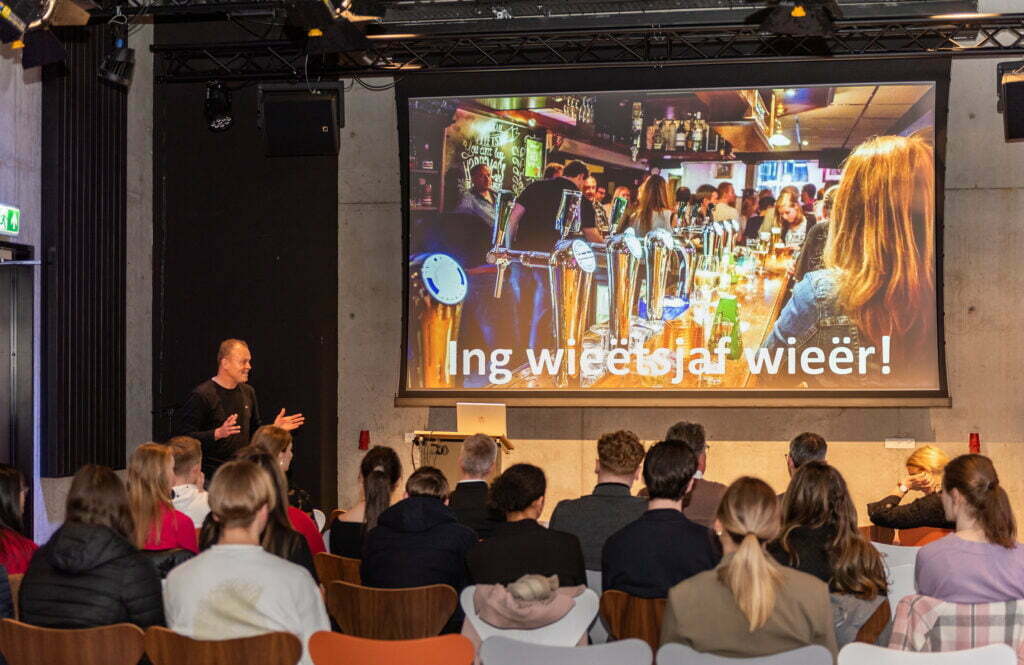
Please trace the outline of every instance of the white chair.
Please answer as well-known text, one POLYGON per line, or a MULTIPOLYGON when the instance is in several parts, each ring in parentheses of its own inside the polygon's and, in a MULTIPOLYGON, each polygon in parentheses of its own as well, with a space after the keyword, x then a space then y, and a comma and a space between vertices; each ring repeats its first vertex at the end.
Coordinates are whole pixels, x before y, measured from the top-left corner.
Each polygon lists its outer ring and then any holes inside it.
POLYGON ((851 643, 841 650, 838 657, 838 665, 1017 665, 1017 658, 1013 649, 1005 644, 994 644, 967 650, 943 652, 911 652, 885 648, 863 643, 851 643))
POLYGON ((480 651, 480 662, 485 665, 652 665, 653 655, 649 646, 644 641, 637 639, 622 640, 601 645, 582 647, 565 647, 543 646, 524 642, 500 636, 487 638, 482 645, 480 651))
POLYGON ((902 598, 916 593, 915 578, 916 558, 920 547, 898 546, 872 542, 876 549, 882 554, 886 566, 889 587, 888 592, 888 599, 892 616, 895 616, 897 605, 902 598))
MULTIPOLYGON (((608 630, 599 616, 591 628, 589 634, 591 645, 602 644, 608 642, 608 630)), ((587 587, 594 592, 600 598, 603 588, 602 570, 588 570, 586 572, 587 587)))
POLYGON ((781 653, 767 656, 743 658, 730 658, 707 653, 698 652, 683 644, 672 643, 664 645, 658 650, 656 660, 657 665, 832 665, 833 661, 831 654, 824 646, 812 645, 781 653))
POLYGON ((501 629, 493 626, 480 619, 475 608, 474 598, 475 586, 468 586, 461 592, 460 602, 465 616, 477 633, 482 643, 492 637, 501 636, 537 645, 570 647, 576 645, 587 631, 597 614, 599 606, 599 600, 592 590, 586 588, 575 600, 575 606, 561 619, 547 626, 534 629, 501 629))

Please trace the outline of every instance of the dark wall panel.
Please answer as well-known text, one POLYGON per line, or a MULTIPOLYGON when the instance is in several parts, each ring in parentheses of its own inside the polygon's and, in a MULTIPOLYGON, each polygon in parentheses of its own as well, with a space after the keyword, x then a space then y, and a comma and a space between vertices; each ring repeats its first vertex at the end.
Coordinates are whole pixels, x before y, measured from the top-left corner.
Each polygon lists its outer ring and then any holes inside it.
MULTIPOLYGON (((166 434, 169 415, 195 385, 215 374, 217 345, 223 338, 236 337, 249 342, 254 360, 250 381, 256 389, 264 422, 270 422, 281 407, 306 414, 306 426, 294 432, 296 450, 291 473, 292 484, 309 491, 322 506, 333 507, 337 502, 338 192, 337 157, 264 157, 262 136, 256 124, 256 86, 233 91, 234 126, 222 133, 209 132, 203 113, 204 84, 168 84, 155 87, 154 150, 154 369, 155 433, 166 434)), ((158 25, 157 43, 203 40, 209 25, 158 25)))
POLYGON ((45 342, 43 368, 42 475, 51 476, 71 475, 84 463, 97 463, 119 468, 125 467, 125 304, 126 92, 101 83, 95 72, 111 40, 106 28, 58 31, 68 51, 65 63, 45 67, 43 74, 42 157, 43 334, 45 342))

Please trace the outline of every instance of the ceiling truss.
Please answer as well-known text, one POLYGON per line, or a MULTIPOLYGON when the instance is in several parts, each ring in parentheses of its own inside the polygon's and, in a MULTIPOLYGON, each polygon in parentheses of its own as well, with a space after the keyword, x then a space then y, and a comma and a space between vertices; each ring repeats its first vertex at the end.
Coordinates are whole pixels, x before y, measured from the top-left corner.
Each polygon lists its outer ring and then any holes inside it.
POLYGON ((520 33, 440 34, 374 39, 366 50, 356 53, 308 55, 306 43, 286 40, 260 40, 226 43, 158 45, 151 48, 156 55, 156 80, 161 83, 218 80, 231 81, 281 80, 321 77, 368 77, 410 72, 470 72, 533 69, 591 68, 601 66, 664 66, 719 62, 797 61, 825 56, 844 59, 883 58, 1005 56, 1024 54, 1024 13, 965 18, 850 21, 837 23, 834 34, 825 38, 792 38, 763 33, 755 25, 688 26, 598 29, 520 33))

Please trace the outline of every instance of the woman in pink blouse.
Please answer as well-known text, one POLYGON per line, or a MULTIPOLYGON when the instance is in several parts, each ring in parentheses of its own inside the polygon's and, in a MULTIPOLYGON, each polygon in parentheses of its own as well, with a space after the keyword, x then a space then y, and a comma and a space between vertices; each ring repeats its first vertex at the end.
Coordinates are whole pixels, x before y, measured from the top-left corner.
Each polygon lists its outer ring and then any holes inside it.
POLYGON ((196 532, 191 518, 173 508, 170 497, 173 483, 173 454, 169 447, 154 443, 142 444, 133 454, 128 464, 128 485, 131 508, 135 523, 135 539, 137 547, 147 550, 186 549, 194 553, 198 552, 196 532))

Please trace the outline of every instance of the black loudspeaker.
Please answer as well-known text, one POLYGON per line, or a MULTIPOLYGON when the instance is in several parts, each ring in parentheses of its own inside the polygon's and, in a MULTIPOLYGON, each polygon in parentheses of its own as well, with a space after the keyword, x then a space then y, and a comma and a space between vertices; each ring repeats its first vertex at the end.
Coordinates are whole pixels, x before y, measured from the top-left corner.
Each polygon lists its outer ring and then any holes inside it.
POLYGON ((263 132, 266 156, 314 156, 337 155, 339 151, 339 129, 344 126, 344 101, 342 84, 337 82, 309 84, 264 84, 259 87, 259 124, 263 132))
POLYGON ((1005 140, 1009 142, 1017 142, 1024 141, 1024 73, 1004 73, 1001 80, 1001 101, 1004 120, 1004 128, 1005 140))

